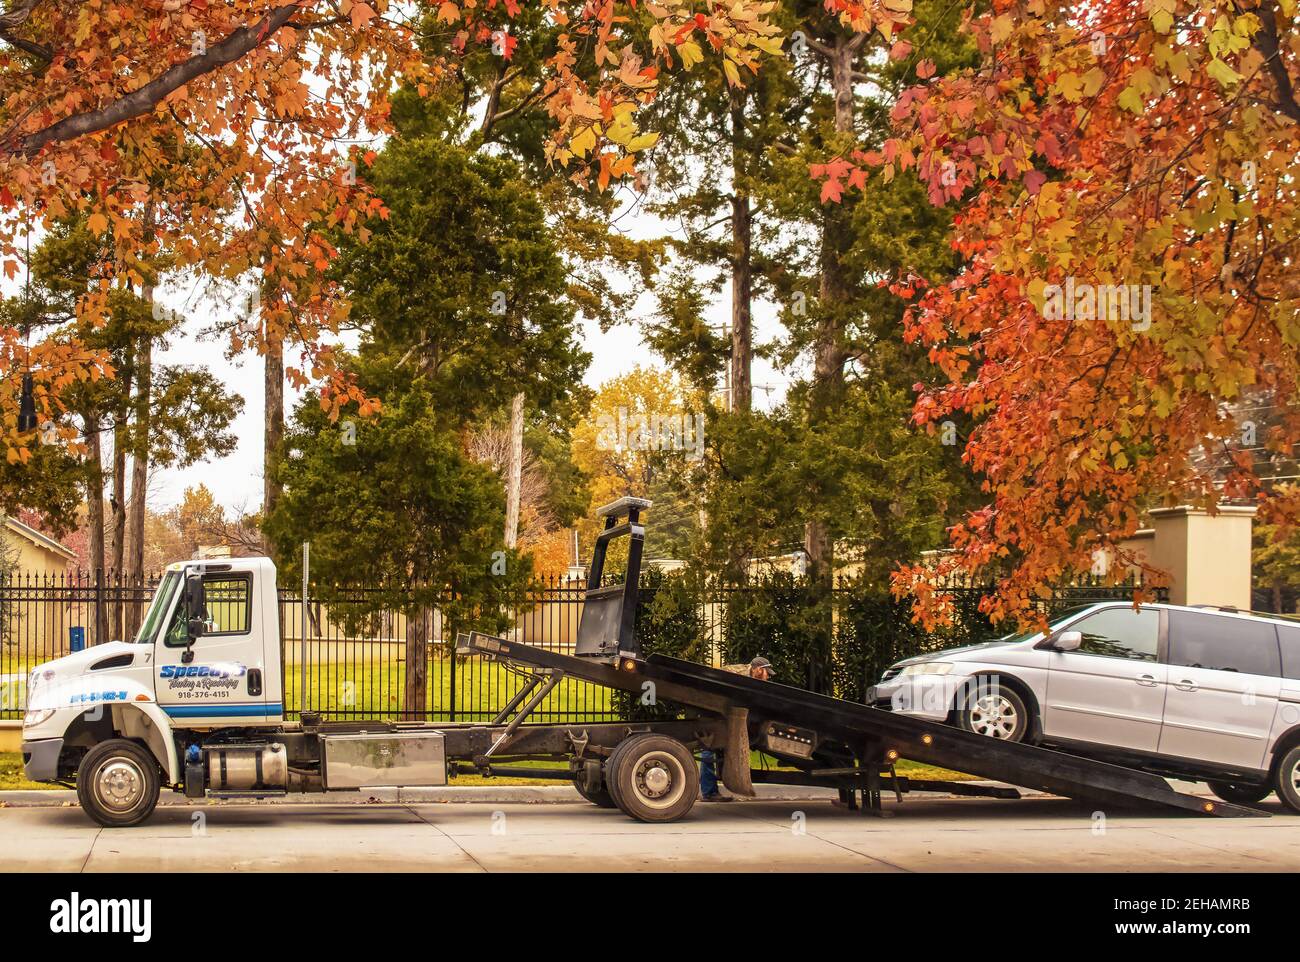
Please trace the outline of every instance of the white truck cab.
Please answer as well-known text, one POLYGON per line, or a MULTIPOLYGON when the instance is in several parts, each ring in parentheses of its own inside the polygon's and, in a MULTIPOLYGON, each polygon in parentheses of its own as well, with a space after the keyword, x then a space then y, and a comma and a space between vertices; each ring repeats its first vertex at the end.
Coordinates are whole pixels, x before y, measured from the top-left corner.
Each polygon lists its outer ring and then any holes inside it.
POLYGON ((40 781, 65 781, 78 772, 89 753, 109 741, 122 740, 151 755, 109 766, 102 776, 104 795, 121 803, 147 787, 146 761, 154 761, 168 785, 181 785, 185 768, 175 733, 265 728, 283 722, 279 623, 274 564, 264 557, 175 563, 167 569, 134 641, 101 644, 36 667, 30 674, 22 747, 27 778, 40 781))

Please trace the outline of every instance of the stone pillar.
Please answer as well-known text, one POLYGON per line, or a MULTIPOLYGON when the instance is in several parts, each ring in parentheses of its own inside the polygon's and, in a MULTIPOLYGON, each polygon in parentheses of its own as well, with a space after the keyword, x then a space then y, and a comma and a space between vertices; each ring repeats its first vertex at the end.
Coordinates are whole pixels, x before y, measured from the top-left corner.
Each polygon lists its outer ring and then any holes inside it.
POLYGON ((1170 574, 1169 601, 1174 604, 1232 606, 1245 611, 1251 609, 1251 558, 1253 518, 1257 510, 1253 506, 1221 505, 1213 516, 1205 509, 1183 506, 1150 510, 1155 535, 1151 544, 1150 561, 1153 566, 1170 574))

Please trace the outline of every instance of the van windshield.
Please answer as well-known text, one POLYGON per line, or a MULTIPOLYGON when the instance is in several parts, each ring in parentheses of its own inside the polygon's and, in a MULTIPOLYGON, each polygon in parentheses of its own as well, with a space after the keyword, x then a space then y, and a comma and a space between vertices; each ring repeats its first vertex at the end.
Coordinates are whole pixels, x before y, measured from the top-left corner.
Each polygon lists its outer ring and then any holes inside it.
POLYGON ((169 571, 165 576, 155 592, 153 601, 133 642, 140 644, 152 643, 159 625, 165 616, 177 587, 181 579, 181 573, 177 571, 169 571))
MULTIPOLYGON (((1096 606, 1096 602, 1091 602, 1087 604, 1078 605, 1065 609, 1054 615, 1049 619, 1048 634, 1054 631, 1067 621, 1096 606)), ((1011 633, 996 639, 996 643, 1014 643, 1026 641, 1040 634, 1038 628, 1022 633, 1011 633)))

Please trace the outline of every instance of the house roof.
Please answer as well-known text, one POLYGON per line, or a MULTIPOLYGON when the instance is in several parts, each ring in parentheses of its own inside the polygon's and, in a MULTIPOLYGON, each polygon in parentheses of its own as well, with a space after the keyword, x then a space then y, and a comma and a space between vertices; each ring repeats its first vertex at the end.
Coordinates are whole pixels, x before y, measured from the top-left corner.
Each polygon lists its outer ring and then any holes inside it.
POLYGON ((3 516, 5 528, 30 541, 44 549, 60 555, 69 560, 76 560, 76 555, 73 551, 54 539, 10 516, 3 516))

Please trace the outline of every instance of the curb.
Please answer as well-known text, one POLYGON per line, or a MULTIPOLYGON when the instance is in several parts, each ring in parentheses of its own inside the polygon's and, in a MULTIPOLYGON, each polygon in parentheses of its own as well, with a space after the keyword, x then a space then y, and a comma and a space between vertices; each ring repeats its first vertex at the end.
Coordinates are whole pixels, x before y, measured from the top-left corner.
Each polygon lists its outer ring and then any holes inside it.
MULTIPOLYGON (((169 792, 162 794, 159 804, 165 806, 272 804, 315 805, 492 803, 505 804, 558 804, 584 801, 575 788, 564 786, 459 786, 373 789, 354 792, 339 792, 283 795, 261 798, 193 799, 169 792)), ((74 790, 0 790, 0 807, 65 807, 78 805, 74 790)), ((830 801, 838 797, 836 789, 759 784, 755 786, 756 801, 830 801)), ((1021 788, 1023 797, 1046 797, 1049 793, 1021 788)), ((958 797, 936 792, 911 792, 917 797, 958 797)), ((1002 783, 980 781, 971 784, 998 785, 1002 783)))

